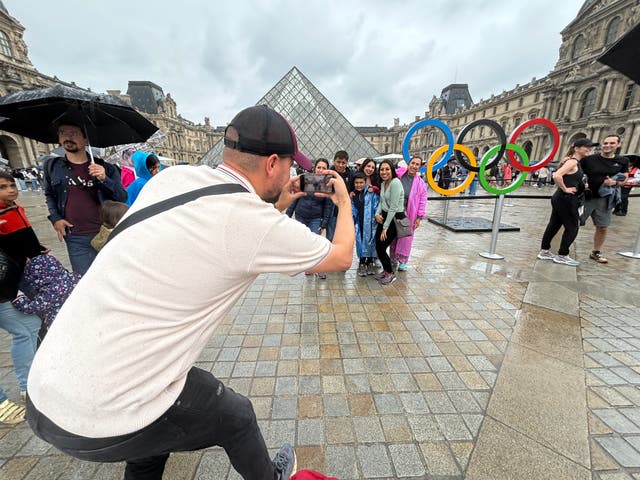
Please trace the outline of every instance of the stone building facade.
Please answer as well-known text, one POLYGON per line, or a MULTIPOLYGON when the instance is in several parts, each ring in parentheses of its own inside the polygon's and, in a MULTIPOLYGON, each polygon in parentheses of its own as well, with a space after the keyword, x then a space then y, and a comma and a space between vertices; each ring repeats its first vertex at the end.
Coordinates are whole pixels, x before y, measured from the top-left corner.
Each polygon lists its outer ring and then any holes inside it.
MULTIPOLYGON (((469 88, 466 84, 447 85, 439 97, 433 97, 423 117, 417 116, 411 124, 400 125, 397 118, 391 128, 366 131, 362 134, 381 152, 401 152, 404 137, 412 124, 424 118, 433 118, 441 120, 450 126, 455 136, 471 121, 485 118, 496 121, 508 135, 521 123, 530 118, 543 117, 552 120, 558 127, 561 137, 561 143, 556 159, 561 158, 575 139, 587 136, 599 142, 606 134, 615 133, 623 137, 622 153, 640 153, 640 87, 623 75, 596 61, 605 50, 640 21, 640 2, 636 0, 587 0, 582 6, 575 18, 563 31, 558 60, 554 68, 546 77, 539 79, 534 78, 529 82, 477 102, 464 100, 469 88)), ((545 157, 550 148, 550 137, 545 127, 536 127, 525 130, 518 138, 518 144, 522 145, 534 162, 545 157)), ((438 129, 428 127, 419 130, 410 141, 410 153, 421 155, 425 160, 438 148, 447 142, 438 129)), ((497 143, 497 138, 490 128, 479 126, 469 131, 463 141, 479 158, 497 143)))
MULTIPOLYGON (((173 163, 196 163, 222 136, 221 129, 211 126, 209 119, 205 117, 204 124, 197 124, 186 119, 178 114, 175 100, 169 94, 165 95, 161 88, 151 82, 130 82, 129 87, 152 85, 159 91, 153 111, 145 111, 137 103, 132 104, 165 133, 167 139, 155 149, 158 154, 173 160, 173 163)), ((28 56, 28 50, 23 38, 24 28, 19 21, 11 16, 0 0, 0 96, 21 90, 48 87, 58 84, 76 86, 73 82, 68 82, 40 73, 32 64, 28 56)), ((8 160, 11 168, 18 168, 35 166, 37 158, 49 153, 56 145, 46 145, 24 137, 0 130, 0 156, 8 160)), ((131 103, 131 96, 116 90, 107 92, 116 95, 131 103)), ((136 99, 137 93, 131 92, 136 99)))

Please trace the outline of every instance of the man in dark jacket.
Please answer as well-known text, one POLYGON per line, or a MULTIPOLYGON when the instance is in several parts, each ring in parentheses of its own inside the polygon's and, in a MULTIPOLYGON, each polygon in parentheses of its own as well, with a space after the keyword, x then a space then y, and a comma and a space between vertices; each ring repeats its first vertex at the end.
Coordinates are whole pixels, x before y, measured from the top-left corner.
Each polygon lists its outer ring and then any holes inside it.
MULTIPOLYGON (((343 150, 340 150, 335 153, 333 163, 331 170, 336 171, 344 181, 350 193, 353 189, 353 178, 355 173, 348 165, 349 156, 347 152, 343 150)), ((326 231, 326 238, 331 241, 335 233, 336 222, 338 213, 336 208, 334 208, 333 213, 329 220, 326 231)))
POLYGON ((86 272, 98 253, 90 246, 91 239, 100 231, 100 205, 106 200, 125 202, 128 196, 121 183, 117 169, 112 165, 104 163, 100 158, 92 162, 85 148, 88 142, 81 127, 68 122, 63 122, 58 127, 59 142, 65 150, 65 157, 52 157, 45 165, 45 195, 51 221, 60 241, 65 240, 73 271, 82 274, 86 272))

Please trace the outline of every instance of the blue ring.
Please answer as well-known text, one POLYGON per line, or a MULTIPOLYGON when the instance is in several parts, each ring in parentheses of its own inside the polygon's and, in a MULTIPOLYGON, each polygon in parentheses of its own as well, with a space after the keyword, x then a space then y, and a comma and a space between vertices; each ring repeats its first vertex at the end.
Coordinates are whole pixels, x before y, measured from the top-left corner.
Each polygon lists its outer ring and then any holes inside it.
POLYGON ((402 149, 404 158, 408 165, 410 161, 409 146, 412 135, 418 130, 426 126, 432 126, 440 129, 445 134, 449 147, 442 160, 433 166, 432 171, 436 171, 445 165, 454 153, 454 146, 455 142, 453 136, 453 134, 447 125, 441 121, 436 119, 424 119, 411 126, 404 138, 402 149))

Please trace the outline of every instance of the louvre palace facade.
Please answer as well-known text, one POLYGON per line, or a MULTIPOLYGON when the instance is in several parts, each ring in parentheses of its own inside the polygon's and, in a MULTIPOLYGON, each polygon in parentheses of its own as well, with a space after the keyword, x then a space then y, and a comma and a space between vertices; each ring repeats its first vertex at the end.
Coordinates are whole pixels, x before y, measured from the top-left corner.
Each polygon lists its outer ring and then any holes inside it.
MULTIPOLYGON (((640 87, 628 78, 606 66, 596 60, 605 50, 640 21, 640 0, 586 0, 572 22, 561 32, 562 40, 555 68, 545 77, 531 81, 477 102, 472 101, 467 84, 452 84, 443 89, 440 97, 433 96, 423 117, 418 116, 409 124, 401 125, 399 119, 395 119, 392 127, 358 127, 358 129, 380 153, 401 152, 405 134, 414 123, 425 118, 438 119, 449 125, 455 137, 464 126, 473 121, 486 118, 497 122, 508 135, 524 120, 539 117, 547 118, 556 124, 561 136, 561 146, 555 159, 561 158, 574 140, 585 136, 600 142, 605 134, 616 133, 622 137, 622 153, 640 153, 640 87)), ((550 138, 545 127, 534 127, 526 130, 517 138, 534 162, 544 158, 550 147, 550 138)), ((439 130, 426 126, 411 137, 409 153, 421 155, 425 159, 446 142, 439 130)), ((496 144, 496 137, 491 129, 479 125, 465 135, 464 144, 470 148, 476 157, 481 156, 496 144)))

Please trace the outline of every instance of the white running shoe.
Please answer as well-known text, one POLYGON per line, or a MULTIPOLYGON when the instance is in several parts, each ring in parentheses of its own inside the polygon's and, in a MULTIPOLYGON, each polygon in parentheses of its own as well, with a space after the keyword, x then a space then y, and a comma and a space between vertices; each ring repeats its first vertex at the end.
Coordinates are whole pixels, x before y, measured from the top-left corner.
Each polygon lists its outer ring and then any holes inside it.
POLYGON ((547 252, 541 251, 542 252, 538 253, 537 258, 543 260, 554 260, 556 257, 557 256, 548 251, 547 252))
POLYGON ((559 255, 552 259, 554 263, 562 264, 570 266, 577 266, 581 263, 577 261, 568 256, 563 256, 559 255))

